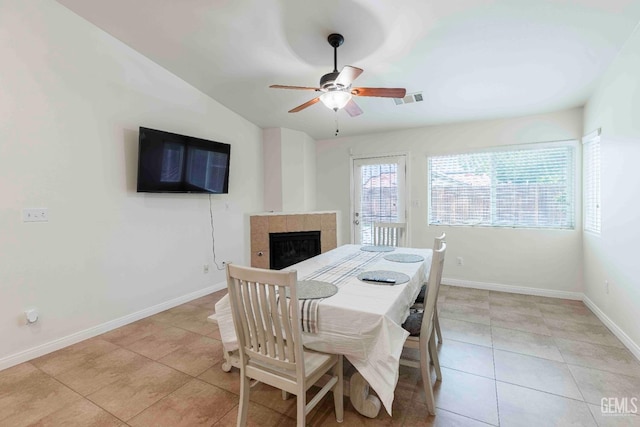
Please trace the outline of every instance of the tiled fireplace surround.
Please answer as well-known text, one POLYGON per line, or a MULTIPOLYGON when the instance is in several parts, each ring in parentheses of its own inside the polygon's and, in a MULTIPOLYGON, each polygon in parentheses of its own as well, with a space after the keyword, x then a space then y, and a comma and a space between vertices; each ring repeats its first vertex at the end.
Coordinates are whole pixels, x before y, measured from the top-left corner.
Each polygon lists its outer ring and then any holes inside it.
POLYGON ((320 231, 321 253, 326 252, 337 247, 336 220, 336 213, 319 212, 319 213, 285 214, 259 214, 250 216, 251 250, 251 266, 261 268, 270 268, 269 240, 269 233, 295 232, 310 231, 320 231))

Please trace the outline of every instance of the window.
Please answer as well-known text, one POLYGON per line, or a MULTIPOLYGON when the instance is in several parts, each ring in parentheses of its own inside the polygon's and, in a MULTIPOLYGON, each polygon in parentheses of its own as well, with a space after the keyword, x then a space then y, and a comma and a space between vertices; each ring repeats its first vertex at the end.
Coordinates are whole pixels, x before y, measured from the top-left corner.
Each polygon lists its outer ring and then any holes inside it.
POLYGON ((574 229, 574 160, 575 142, 550 143, 473 153, 428 157, 429 225, 467 225, 505 227, 574 229))
POLYGON ((583 138, 583 195, 584 217, 584 230, 599 234, 601 229, 601 213, 600 206, 601 202, 600 191, 600 180, 601 176, 600 157, 600 129, 583 138))

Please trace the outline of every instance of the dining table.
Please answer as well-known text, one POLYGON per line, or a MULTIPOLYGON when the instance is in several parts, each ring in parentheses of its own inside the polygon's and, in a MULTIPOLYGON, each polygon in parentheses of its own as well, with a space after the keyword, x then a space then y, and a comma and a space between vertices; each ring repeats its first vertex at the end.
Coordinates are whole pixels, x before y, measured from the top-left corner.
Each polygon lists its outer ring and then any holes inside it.
MULTIPOLYGON (((355 408, 365 416, 374 417, 379 413, 381 403, 391 416, 395 389, 399 376, 399 363, 404 343, 409 334, 402 326, 429 273, 432 253, 431 249, 347 244, 308 259, 286 268, 296 270, 299 284, 333 284, 334 294, 330 296, 313 295, 307 299, 298 298, 300 304, 306 304, 301 320, 304 346, 312 350, 343 355, 358 371, 350 378, 350 398, 355 408), (378 395, 369 394, 369 386, 378 395)), ((224 370, 230 370, 231 366, 238 366, 237 351, 238 347, 228 295, 215 304, 215 313, 210 317, 218 323, 225 355, 224 370)))

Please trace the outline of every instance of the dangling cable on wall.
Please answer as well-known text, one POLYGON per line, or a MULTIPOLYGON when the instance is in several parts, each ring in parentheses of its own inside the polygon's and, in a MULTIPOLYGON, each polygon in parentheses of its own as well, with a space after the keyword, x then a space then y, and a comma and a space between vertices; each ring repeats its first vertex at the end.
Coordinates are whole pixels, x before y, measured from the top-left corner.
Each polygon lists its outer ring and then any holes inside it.
POLYGON ((210 193, 209 195, 209 205, 210 221, 211 227, 212 247, 213 261, 217 269, 217 270, 221 270, 225 269, 224 262, 222 266, 219 266, 216 259, 215 246, 215 232, 213 214, 211 195, 210 193))

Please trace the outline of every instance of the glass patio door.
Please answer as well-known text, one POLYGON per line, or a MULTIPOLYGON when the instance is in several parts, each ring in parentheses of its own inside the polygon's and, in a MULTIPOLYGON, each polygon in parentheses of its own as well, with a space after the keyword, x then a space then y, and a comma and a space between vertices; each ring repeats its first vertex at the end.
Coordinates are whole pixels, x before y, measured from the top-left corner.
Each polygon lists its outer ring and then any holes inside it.
POLYGON ((405 222, 405 199, 406 177, 405 156, 389 156, 387 157, 363 158, 353 159, 353 174, 352 213, 352 241, 356 244, 373 244, 373 239, 372 231, 374 222, 405 222))

